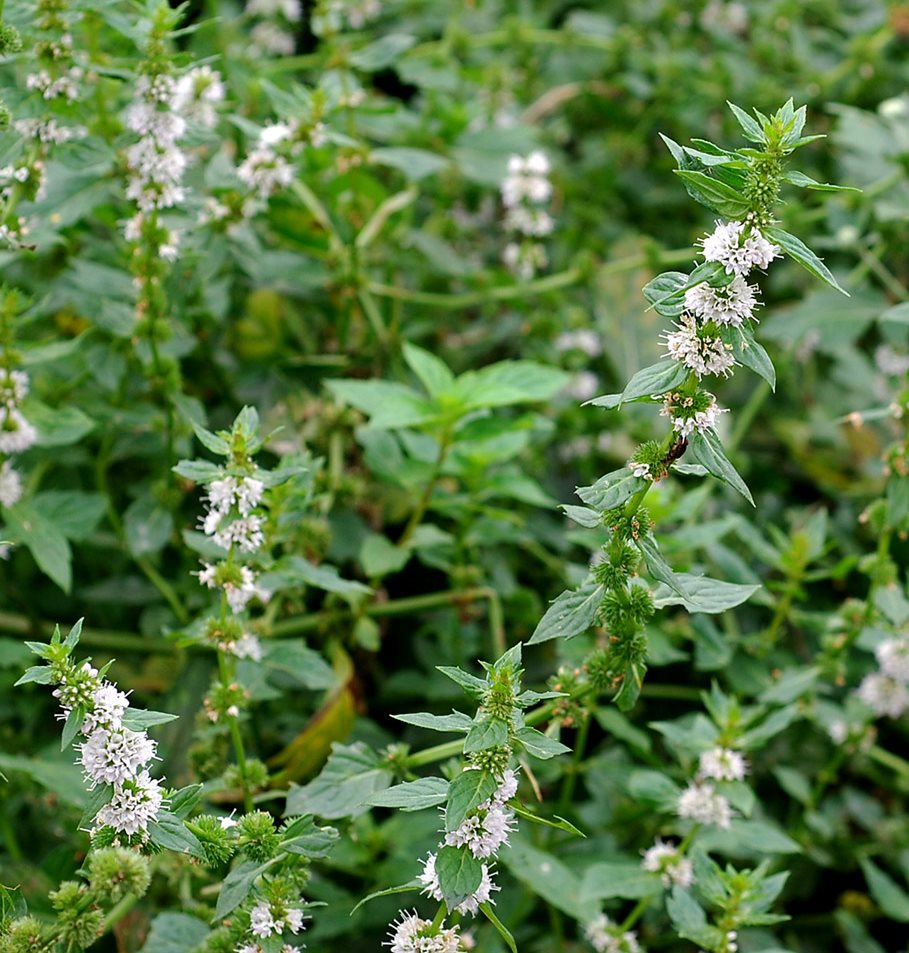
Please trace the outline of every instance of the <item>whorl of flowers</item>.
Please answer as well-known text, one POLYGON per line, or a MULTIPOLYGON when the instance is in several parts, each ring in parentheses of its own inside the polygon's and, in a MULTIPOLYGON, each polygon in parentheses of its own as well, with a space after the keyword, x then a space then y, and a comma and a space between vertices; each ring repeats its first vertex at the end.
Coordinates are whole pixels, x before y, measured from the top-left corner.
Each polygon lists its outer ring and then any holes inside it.
POLYGON ((670 392, 665 395, 660 414, 671 419, 673 430, 679 434, 682 438, 686 438, 696 431, 700 433, 716 429, 720 415, 729 411, 718 406, 714 395, 699 389, 693 395, 680 392, 670 392))
POLYGON ((512 155, 508 162, 508 173, 501 186, 501 197, 505 210, 505 228, 513 236, 503 251, 503 262, 522 279, 529 279, 548 262, 545 248, 537 239, 552 233, 554 223, 545 206, 551 198, 552 186, 549 178, 550 168, 549 160, 542 151, 536 150, 527 156, 512 155))
POLYGON ((635 933, 631 931, 622 931, 621 927, 611 921, 606 915, 601 913, 585 927, 585 936, 588 941, 598 953, 640 953, 641 949, 635 933))
POLYGON ((909 635, 901 634, 886 639, 878 644, 875 650, 875 655, 879 669, 866 675, 856 691, 857 697, 878 717, 899 718, 909 707, 909 635))
POLYGON ((360 30, 382 13, 381 0, 320 0, 312 16, 312 28, 315 35, 324 36, 340 32, 346 27, 352 30, 360 30))
MULTIPOLYGON (((19 454, 33 446, 37 439, 37 432, 21 411, 21 405, 28 392, 29 380, 27 372, 9 367, 9 352, 1 355, 4 366, 0 366, 0 454, 9 455, 19 454)), ((11 507, 22 497, 21 479, 8 458, 0 468, 0 505, 11 507)))
POLYGON ((714 785, 707 781, 690 781, 688 786, 677 798, 676 812, 680 818, 692 820, 700 824, 716 826, 722 829, 729 829, 732 818, 732 809, 728 800, 716 791, 714 785))
POLYGON ((67 19, 67 0, 39 0, 35 5, 35 24, 39 32, 39 38, 35 50, 36 69, 26 76, 26 89, 37 91, 45 101, 60 101, 71 103, 78 100, 82 93, 81 86, 86 72, 74 61, 73 42, 67 19))
POLYGON ((217 121, 217 107, 224 100, 226 93, 220 74, 207 65, 188 70, 176 82, 172 102, 173 109, 191 122, 206 128, 213 128, 217 121))
POLYGON ((462 944, 457 927, 446 928, 444 921, 436 928, 432 921, 420 918, 415 912, 400 911, 397 920, 390 925, 389 939, 383 942, 383 946, 387 946, 391 953, 459 953, 466 948, 462 944))
POLYGON ((77 732, 85 739, 76 745, 86 782, 91 790, 101 786, 109 789, 107 799, 94 816, 94 829, 110 828, 116 837, 126 836, 128 843, 143 843, 147 838, 148 824, 158 818, 165 798, 161 782, 150 775, 149 766, 156 757, 156 744, 144 730, 132 730, 126 723, 130 705, 128 696, 87 661, 76 664, 70 658, 81 631, 81 623, 77 623, 64 642, 56 629, 50 644, 30 643, 31 648, 49 664, 31 668, 19 682, 34 681, 56 685, 52 693, 62 708, 58 718, 65 722, 64 741, 77 732))
POLYGON ((302 948, 290 943, 283 943, 279 946, 274 945, 274 941, 268 942, 272 937, 279 937, 288 932, 295 936, 305 930, 306 913, 299 906, 280 901, 260 899, 249 912, 249 928, 243 940, 250 940, 236 947, 236 953, 262 953, 264 948, 260 941, 267 941, 268 949, 288 953, 298 953, 302 948))
POLYGON ((677 330, 665 333, 665 345, 671 358, 684 364, 700 378, 707 375, 728 376, 735 363, 730 347, 717 332, 720 328, 728 326, 739 328, 752 319, 757 305, 757 287, 744 280, 754 268, 766 269, 780 253, 780 247, 766 240, 750 217, 744 221, 725 222, 717 221, 715 231, 700 241, 705 261, 719 263, 731 278, 727 284, 715 287, 705 281, 686 291, 684 297, 684 310, 675 326, 677 330))
POLYGON ((295 52, 296 44, 294 31, 302 18, 302 6, 300 0, 249 0, 245 13, 257 19, 249 34, 255 51, 262 53, 280 56, 290 56, 295 52))
POLYGON ((685 888, 690 887, 694 881, 693 864, 679 849, 658 839, 643 855, 642 866, 646 871, 660 874, 662 885, 667 888, 676 885, 685 888))

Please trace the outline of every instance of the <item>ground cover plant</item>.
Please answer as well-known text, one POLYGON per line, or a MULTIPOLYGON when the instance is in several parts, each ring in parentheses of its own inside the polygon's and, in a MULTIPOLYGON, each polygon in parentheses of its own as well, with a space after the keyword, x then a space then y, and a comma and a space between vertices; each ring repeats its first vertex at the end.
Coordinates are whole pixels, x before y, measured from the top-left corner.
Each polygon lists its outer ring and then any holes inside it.
POLYGON ((167 953, 287 953, 309 950, 793 953, 898 951, 909 943, 909 598, 906 575, 909 522, 909 342, 907 9, 870 2, 442 2, 359 0, 211 2, 0 2, 0 257, 0 556, 0 953, 94 949, 167 953))

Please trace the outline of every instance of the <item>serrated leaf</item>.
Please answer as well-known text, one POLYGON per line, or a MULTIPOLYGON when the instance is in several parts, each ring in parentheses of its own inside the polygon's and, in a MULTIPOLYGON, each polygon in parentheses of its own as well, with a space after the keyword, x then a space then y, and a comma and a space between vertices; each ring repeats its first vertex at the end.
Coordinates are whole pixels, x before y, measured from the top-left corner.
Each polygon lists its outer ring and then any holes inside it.
POLYGON ((282 833, 283 837, 281 846, 284 851, 314 859, 327 856, 341 837, 339 831, 333 827, 321 827, 315 824, 314 818, 310 815, 305 815, 290 822, 282 833))
POLYGON ((629 468, 625 467, 619 470, 610 472, 597 480, 594 484, 586 487, 579 487, 576 491, 579 498, 588 505, 604 512, 619 507, 629 500, 635 493, 645 485, 645 481, 641 478, 634 476, 629 468))
POLYGON ((443 898, 450 909, 454 909, 475 893, 482 880, 482 865, 473 855, 467 847, 443 846, 436 855, 435 868, 443 898))
POLYGON ((172 467, 173 472, 194 483, 203 484, 219 478, 222 474, 222 468, 208 461, 195 460, 182 460, 172 467))
POLYGON ((170 713, 148 710, 128 708, 124 713, 122 720, 125 727, 135 731, 143 731, 150 727, 168 723, 175 720, 180 716, 170 713))
POLYGON ((251 860, 244 860, 229 872, 222 884, 218 897, 215 913, 216 918, 222 918, 226 916, 244 902, 252 890, 257 877, 266 872, 275 861, 260 864, 251 860))
POLYGON ((437 670, 457 684, 473 697, 479 698, 485 693, 488 687, 486 681, 462 670, 456 667, 448 666, 436 666, 437 670))
POLYGON ((393 786, 381 792, 372 795, 364 802, 370 806, 396 808, 406 811, 414 811, 437 806, 445 802, 448 798, 449 782, 441 778, 427 777, 393 786))
POLYGON ((465 738, 463 750, 464 754, 468 754, 506 745, 509 737, 508 725, 500 719, 490 717, 473 725, 465 738))
POLYGON ((484 769, 473 769, 463 771, 450 783, 445 818, 446 831, 452 831, 458 828, 468 815, 476 809, 479 804, 491 797, 498 787, 498 783, 492 772, 484 769))
POLYGON ((534 644, 556 638, 571 638, 587 631, 594 622, 603 598, 604 587, 591 580, 578 590, 564 592, 552 603, 538 624, 528 644, 534 644))
POLYGON ((746 112, 736 105, 727 100, 727 104, 741 127, 747 139, 758 144, 765 145, 766 140, 760 125, 746 112))
POLYGON ((14 687, 29 683, 44 684, 53 684, 53 673, 50 666, 41 665, 29 667, 23 675, 14 683, 14 687))
POLYGON ((567 504, 559 507, 572 521, 586 528, 595 528, 601 525, 602 521, 601 514, 595 510, 585 507, 567 504))
POLYGON ((455 731, 469 731, 473 724, 473 720, 468 715, 455 711, 448 715, 438 715, 423 712, 406 714, 392 715, 393 718, 408 724, 431 730, 448 732, 455 731))
POLYGON ((699 195, 694 197, 700 202, 723 216, 732 219, 739 219, 749 212, 749 204, 741 191, 712 176, 700 171, 687 169, 676 169, 676 174, 684 180, 686 185, 691 184, 699 195))
POLYGON ((848 297, 848 292, 840 286, 836 279, 820 258, 797 237, 776 226, 769 226, 762 230, 765 238, 777 244, 808 271, 848 297))
POLYGON ((542 760, 547 760, 562 754, 570 753, 571 749, 554 739, 531 727, 524 727, 515 732, 515 737, 531 755, 542 760))
POLYGON ((715 614, 723 612, 742 604, 761 588, 760 585, 739 584, 681 572, 676 577, 685 595, 667 588, 659 587, 654 594, 654 604, 658 607, 681 604, 690 612, 701 612, 715 614))
POLYGON ((708 471, 712 475, 738 491, 754 506, 754 501, 746 484, 726 456, 718 436, 711 430, 703 432, 694 431, 689 437, 688 448, 688 456, 696 463, 703 465, 708 471))
POLYGON ((150 841, 158 846, 184 854, 189 854, 205 861, 206 856, 202 845, 193 833, 186 828, 184 821, 174 815, 170 811, 162 810, 154 821, 150 821, 148 825, 148 833, 150 841))

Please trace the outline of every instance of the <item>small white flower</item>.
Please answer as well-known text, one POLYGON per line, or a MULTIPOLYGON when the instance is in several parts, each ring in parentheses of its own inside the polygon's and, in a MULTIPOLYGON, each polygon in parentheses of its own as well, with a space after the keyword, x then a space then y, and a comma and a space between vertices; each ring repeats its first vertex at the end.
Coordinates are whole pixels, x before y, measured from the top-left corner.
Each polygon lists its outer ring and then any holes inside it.
POLYGON ((228 830, 237 826, 238 826, 238 822, 231 815, 227 816, 223 816, 218 819, 222 830, 228 830))
POLYGON ((81 755, 80 760, 87 776, 92 783, 119 784, 137 775, 144 766, 155 757, 156 743, 149 738, 145 732, 136 732, 124 727, 106 728, 98 726, 80 747, 81 755))
POLYGON ((398 921, 392 922, 389 939, 382 944, 389 947, 390 953, 457 953, 460 949, 460 939, 457 928, 445 928, 444 923, 437 929, 433 928, 432 921, 422 919, 415 913, 407 913, 401 910, 398 921))
POLYGON ((562 353, 573 350, 578 350, 591 357, 598 357, 602 352, 602 344, 599 336, 595 331, 587 329, 578 329, 576 330, 563 332, 555 339, 554 344, 556 351, 562 353))
POLYGON ((305 929, 304 923, 305 913, 300 909, 291 907, 287 909, 284 918, 287 927, 292 933, 296 934, 305 929))
POLYGON ((268 21, 262 21, 254 26, 250 32, 250 36, 253 46, 266 53, 281 56, 292 56, 296 49, 296 43, 294 35, 276 24, 268 21))
POLYGON ((748 768, 747 761, 741 753, 731 749, 720 747, 716 747, 707 751, 702 752, 699 760, 700 774, 705 777, 723 781, 743 780, 748 768))
POLYGON ((17 408, 6 405, 0 407, 0 453, 9 454, 21 453, 33 446, 37 442, 38 436, 37 431, 26 419, 17 408))
POLYGON ((518 781, 516 772, 511 769, 506 769, 499 778, 500 783, 498 788, 490 800, 499 804, 503 804, 515 796, 518 788, 518 781))
POLYGON ((110 682, 105 682, 94 692, 92 700, 93 707, 87 712, 83 721, 82 730, 86 735, 91 735, 98 727, 113 730, 121 728, 123 716, 129 706, 129 701, 127 695, 110 682))
POLYGON ((727 273, 742 277, 746 275, 755 267, 766 269, 772 260, 779 257, 780 247, 767 241, 756 228, 745 222, 724 222, 717 221, 715 231, 701 241, 704 256, 707 261, 716 261, 723 265, 727 273), (748 234, 744 237, 745 229, 749 229, 748 234))
POLYGON ((475 813, 465 819, 457 829, 446 834, 445 843, 450 846, 467 846, 476 859, 484 859, 494 855, 503 844, 508 844, 508 836, 514 828, 514 815, 496 803, 484 802, 475 813))
POLYGON ((142 771, 134 777, 128 778, 121 784, 114 784, 114 794, 110 801, 99 810, 94 820, 97 824, 109 826, 128 835, 132 835, 146 830, 149 822, 157 819, 163 800, 163 794, 159 780, 152 779, 147 771, 142 771))
POLYGON ((259 146, 252 150, 237 170, 238 176, 245 185, 255 192, 260 199, 264 200, 281 188, 289 186, 294 178, 294 167, 284 158, 269 148, 259 146))
POLYGON ((22 495, 23 489, 20 475, 13 467, 11 461, 6 460, 0 468, 0 503, 5 507, 12 507, 18 502, 22 495))
POLYGON ((676 811, 680 817, 690 819, 702 824, 714 825, 724 829, 729 828, 732 816, 731 806, 726 798, 717 793, 713 785, 707 782, 690 782, 688 788, 679 796, 676 811))
POLYGON ((699 378, 705 375, 728 376, 735 362, 731 349, 721 339, 699 334, 695 317, 684 312, 676 325, 677 331, 665 332, 665 344, 671 358, 684 364, 696 373, 699 378))
POLYGON ((598 953, 640 953, 640 947, 635 933, 631 931, 620 933, 620 928, 609 919, 606 915, 601 913, 585 927, 585 937, 598 953))
POLYGON ((234 655, 239 658, 248 658, 257 662, 261 661, 264 655, 263 647, 260 640, 256 637, 248 633, 244 633, 242 636, 230 645, 228 650, 234 655))
POLYGON ((888 639, 880 643, 875 650, 875 655, 883 673, 898 682, 909 683, 909 637, 904 637, 888 639))
POLYGON ((751 318, 758 302, 756 296, 757 287, 749 284, 743 277, 736 275, 728 285, 716 289, 705 282, 687 291, 684 298, 685 308, 695 314, 703 324, 711 320, 717 324, 741 327, 744 321, 751 318))
POLYGON ((628 465, 633 477, 647 479, 651 478, 651 470, 649 464, 636 461, 629 461, 628 465))
POLYGON ((280 931, 273 917, 269 904, 263 900, 257 903, 250 912, 250 932, 254 935, 260 938, 266 938, 272 934, 280 931))
POLYGON ((254 552, 259 550, 264 542, 264 535, 262 529, 264 522, 263 517, 249 516, 236 519, 225 525, 221 525, 212 535, 215 543, 225 549, 230 549, 232 545, 236 545, 242 552, 254 552))
POLYGON ((879 717, 887 716, 893 718, 899 717, 909 706, 909 690, 906 685, 883 673, 872 673, 865 676, 856 692, 857 696, 879 717))
POLYGON ((548 160, 543 152, 535 151, 525 158, 517 155, 512 155, 508 162, 508 174, 501 187, 503 205, 510 208, 517 206, 524 202, 541 203, 548 201, 553 190, 548 175, 550 170, 548 160))
POLYGON ((677 848, 663 842, 658 839, 654 845, 645 852, 642 862, 643 868, 648 871, 660 874, 663 886, 668 888, 674 884, 685 888, 690 887, 694 880, 693 866, 691 861, 684 857, 677 848))

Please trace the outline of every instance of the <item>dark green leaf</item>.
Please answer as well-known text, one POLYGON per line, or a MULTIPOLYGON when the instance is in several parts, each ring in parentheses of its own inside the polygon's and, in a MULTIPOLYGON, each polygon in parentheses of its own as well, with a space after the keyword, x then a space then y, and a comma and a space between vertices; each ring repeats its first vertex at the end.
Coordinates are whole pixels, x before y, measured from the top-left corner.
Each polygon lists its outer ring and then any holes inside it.
POLYGON ((490 798, 499 786, 492 772, 484 769, 469 769, 462 772, 450 784, 446 811, 445 826, 447 831, 453 831, 484 801, 490 798))
POLYGON ((528 644, 534 644, 556 638, 569 638, 586 632, 594 622, 603 598, 604 588, 591 579, 577 591, 565 591, 552 603, 538 624, 528 644))
POLYGON ((712 431, 708 430, 703 433, 696 431, 689 436, 688 455, 693 462, 703 465, 709 473, 738 491, 754 506, 754 501, 747 486, 726 456, 718 436, 712 431))
POLYGON ((797 237, 776 226, 771 226, 763 229, 764 236, 769 240, 781 246, 784 252, 792 257, 808 271, 845 295, 849 294, 839 283, 821 259, 797 237))
POLYGON ((449 782, 437 777, 427 777, 393 786, 381 792, 371 795, 365 802, 371 806, 397 808, 406 811, 414 811, 437 806, 445 802, 448 798, 449 782))

